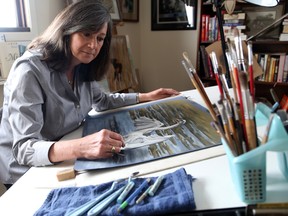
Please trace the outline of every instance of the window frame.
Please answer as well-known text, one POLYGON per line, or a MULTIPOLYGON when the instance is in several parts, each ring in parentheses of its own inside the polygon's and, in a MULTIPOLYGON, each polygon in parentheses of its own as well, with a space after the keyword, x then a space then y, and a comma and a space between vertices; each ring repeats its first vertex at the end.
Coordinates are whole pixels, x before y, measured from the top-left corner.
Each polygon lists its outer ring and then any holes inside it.
POLYGON ((26 0, 14 0, 16 4, 16 5, 17 23, 18 27, 0 27, 0 32, 30 32, 30 27, 27 26, 26 12, 25 8, 25 4, 24 1, 26 0))

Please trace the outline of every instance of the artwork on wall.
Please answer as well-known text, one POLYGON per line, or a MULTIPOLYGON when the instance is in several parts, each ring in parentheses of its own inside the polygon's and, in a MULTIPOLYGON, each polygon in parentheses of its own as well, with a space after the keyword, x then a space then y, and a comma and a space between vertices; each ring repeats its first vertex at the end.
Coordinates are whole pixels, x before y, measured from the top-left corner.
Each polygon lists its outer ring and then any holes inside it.
POLYGON ((138 22, 139 20, 139 0, 119 0, 119 5, 121 13, 122 20, 126 22, 138 22))
POLYGON ((119 3, 118 0, 103 0, 104 4, 109 10, 111 17, 113 21, 120 21, 121 19, 120 11, 119 7, 119 3))
MULTIPOLYGON (((279 3, 278 5, 274 7, 270 7, 252 6, 243 7, 243 10, 246 14, 246 28, 245 33, 248 37, 252 36, 256 34, 271 24, 282 16, 284 12, 285 7, 283 3, 279 3)), ((273 38, 278 39, 279 35, 281 31, 281 25, 276 25, 264 34, 259 37, 261 38, 273 38)))
POLYGON ((113 35, 112 37, 110 49, 111 61, 110 67, 106 77, 110 91, 111 92, 119 92, 127 90, 134 87, 138 83, 131 53, 129 39, 128 35, 113 35))
POLYGON ((155 0, 151 0, 152 9, 152 13, 151 21, 152 19, 151 28, 153 30, 195 30, 197 24, 196 20, 197 16, 197 0, 183 1, 185 0, 178 0, 174 1, 170 0, 165 1, 155 0))
POLYGON ((123 137, 126 145, 120 155, 115 154, 112 158, 105 159, 91 160, 78 159, 75 163, 74 170, 93 170, 127 166, 174 156, 211 147, 220 144, 220 138, 216 131, 210 125, 212 118, 208 111, 204 107, 181 96, 178 96, 148 103, 139 104, 135 106, 119 108, 120 109, 101 112, 94 116, 88 116, 84 124, 83 136, 99 131, 105 128, 120 133, 123 137))
MULTIPOLYGON (((111 17, 113 21, 120 21, 121 19, 120 13, 119 4, 118 0, 102 0, 104 5, 107 7, 110 13, 111 17)), ((77 2, 82 0, 66 0, 66 3, 67 5, 77 2)))

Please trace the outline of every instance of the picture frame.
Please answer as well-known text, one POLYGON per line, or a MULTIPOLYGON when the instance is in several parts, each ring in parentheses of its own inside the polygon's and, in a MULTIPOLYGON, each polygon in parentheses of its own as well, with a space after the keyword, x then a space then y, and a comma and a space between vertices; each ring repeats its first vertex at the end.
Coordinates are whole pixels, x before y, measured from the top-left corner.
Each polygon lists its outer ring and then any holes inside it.
MULTIPOLYGON (((242 8, 245 13, 246 13, 246 28, 245 33, 249 37, 255 35, 263 29, 278 19, 283 15, 285 9, 285 5, 284 4, 280 2, 277 6, 273 7, 250 6, 247 6, 242 8)), ((281 31, 281 25, 274 25, 271 29, 265 32, 265 33, 258 37, 259 38, 263 39, 267 38, 270 39, 274 39, 272 38, 278 39, 281 31)))
POLYGON ((168 0, 164 1, 156 0, 151 0, 151 8, 152 12, 151 23, 151 31, 166 30, 196 30, 197 24, 197 0, 190 0, 190 5, 188 15, 187 14, 184 1, 179 0, 177 1, 168 0))
POLYGON ((103 3, 108 9, 112 19, 112 21, 121 21, 121 15, 120 11, 119 4, 118 0, 103 0, 103 3))
MULTIPOLYGON (((106 6, 109 11, 110 15, 111 15, 112 21, 121 21, 121 15, 120 11, 119 4, 118 0, 102 0, 104 5, 106 6)), ((66 0, 66 5, 68 6, 70 4, 75 3, 79 1, 82 1, 80 0, 66 0)))
POLYGON ((121 13, 122 20, 126 22, 138 22, 139 20, 139 0, 119 0, 119 4, 121 13))

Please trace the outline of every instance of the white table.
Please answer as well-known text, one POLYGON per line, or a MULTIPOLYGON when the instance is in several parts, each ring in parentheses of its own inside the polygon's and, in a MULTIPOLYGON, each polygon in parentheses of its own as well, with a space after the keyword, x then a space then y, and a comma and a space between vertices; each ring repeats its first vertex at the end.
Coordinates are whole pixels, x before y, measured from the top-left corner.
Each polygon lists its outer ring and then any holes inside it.
MULTIPOLYGON (((94 171, 77 175, 75 179, 61 182, 58 182, 56 176, 57 171, 72 167, 74 161, 68 161, 54 166, 46 167, 33 167, 8 190, 0 199, 0 215, 12 215, 31 216, 41 206, 51 189, 59 187, 70 186, 79 186, 107 182, 118 178, 119 169, 98 172, 94 171)), ((237 194, 230 175, 228 160, 221 145, 203 150, 181 155, 174 161, 181 160, 185 160, 189 159, 191 162, 181 166, 185 168, 187 172, 197 179, 193 183, 193 187, 197 210, 215 209, 241 207, 246 206, 239 198, 237 194)), ((267 197, 266 202, 288 202, 288 181, 283 177, 278 168, 276 154, 273 152, 267 152, 267 197)), ((143 172, 145 176, 157 176, 165 173, 172 172, 179 168, 177 165, 166 170, 158 170, 154 173, 145 173, 145 166, 137 167, 138 171, 143 172)), ((196 90, 182 92, 187 96, 204 106, 203 101, 196 90)), ((206 91, 212 102, 216 102, 218 93, 217 87, 208 87, 206 91)), ((65 137, 67 138, 80 137, 82 128, 81 128, 65 137)), ((130 169, 123 172, 131 172, 130 169)))

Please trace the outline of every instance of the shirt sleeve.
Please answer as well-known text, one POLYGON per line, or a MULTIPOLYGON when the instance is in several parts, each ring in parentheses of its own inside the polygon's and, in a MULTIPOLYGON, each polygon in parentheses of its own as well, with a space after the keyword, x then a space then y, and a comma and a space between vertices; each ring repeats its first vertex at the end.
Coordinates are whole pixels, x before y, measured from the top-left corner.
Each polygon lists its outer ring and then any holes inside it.
POLYGON ((92 85, 93 95, 93 101, 92 108, 96 110, 97 111, 104 111, 104 110, 116 108, 130 105, 138 103, 137 102, 137 93, 113 93, 111 94, 102 92, 98 86, 98 85, 95 81, 92 85))

